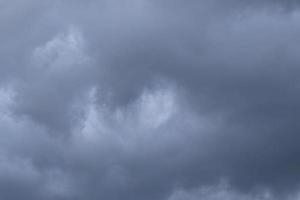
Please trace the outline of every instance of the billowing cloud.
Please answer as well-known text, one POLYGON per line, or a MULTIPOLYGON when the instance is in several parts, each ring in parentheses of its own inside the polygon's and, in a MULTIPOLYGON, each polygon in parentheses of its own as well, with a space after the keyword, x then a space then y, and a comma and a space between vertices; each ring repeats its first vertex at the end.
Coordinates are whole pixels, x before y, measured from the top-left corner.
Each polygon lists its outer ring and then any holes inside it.
POLYGON ((265 0, 261 1, 233 0, 228 1, 214 0, 185 1, 179 0, 109 0, 68 1, 64 0, 42 1, 3 0, 0 4, 0 67, 0 199, 40 199, 45 200, 62 199, 157 200, 236 200, 295 200, 299 198, 300 170, 299 124, 300 106, 299 56, 300 14, 298 1, 265 0))

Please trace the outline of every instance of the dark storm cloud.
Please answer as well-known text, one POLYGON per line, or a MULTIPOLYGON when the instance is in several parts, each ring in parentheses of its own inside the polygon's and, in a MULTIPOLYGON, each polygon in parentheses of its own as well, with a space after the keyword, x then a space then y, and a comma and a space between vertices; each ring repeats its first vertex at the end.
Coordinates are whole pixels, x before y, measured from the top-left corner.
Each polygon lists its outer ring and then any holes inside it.
POLYGON ((300 14, 298 10, 298 1, 267 0, 263 1, 232 0, 224 2, 219 0, 207 1, 156 0, 100 1, 26 1, 15 0, 0 2, 1 43, 0 52, 0 199, 110 199, 181 200, 206 199, 241 199, 245 200, 296 199, 299 192, 300 149, 298 144, 300 127, 297 122, 299 115, 299 56, 300 14))

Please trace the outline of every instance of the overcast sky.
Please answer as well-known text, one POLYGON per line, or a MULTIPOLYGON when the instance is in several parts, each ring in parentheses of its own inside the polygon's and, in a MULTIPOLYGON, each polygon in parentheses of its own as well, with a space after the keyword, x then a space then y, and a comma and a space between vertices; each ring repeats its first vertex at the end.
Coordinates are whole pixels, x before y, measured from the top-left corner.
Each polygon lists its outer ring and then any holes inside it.
POLYGON ((300 200, 300 2, 296 0, 0 0, 0 200, 233 200, 300 200))

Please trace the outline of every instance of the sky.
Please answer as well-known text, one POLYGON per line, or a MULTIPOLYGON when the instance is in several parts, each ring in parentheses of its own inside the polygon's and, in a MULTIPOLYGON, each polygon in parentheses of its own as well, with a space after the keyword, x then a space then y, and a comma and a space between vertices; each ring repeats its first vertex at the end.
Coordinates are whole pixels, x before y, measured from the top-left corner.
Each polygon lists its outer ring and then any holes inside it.
POLYGON ((0 0, 0 200, 230 200, 300 200, 300 78, 300 2, 295 0, 93 0, 0 0))

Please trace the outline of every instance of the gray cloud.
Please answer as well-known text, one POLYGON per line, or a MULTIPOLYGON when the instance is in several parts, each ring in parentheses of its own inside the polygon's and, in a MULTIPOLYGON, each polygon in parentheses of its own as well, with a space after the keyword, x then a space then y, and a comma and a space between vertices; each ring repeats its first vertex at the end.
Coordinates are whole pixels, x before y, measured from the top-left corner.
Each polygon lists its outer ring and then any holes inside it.
POLYGON ((219 0, 209 1, 158 1, 154 0, 102 1, 39 1, 33 0, 25 2, 16 0, 0 2, 1 43, 0 57, 0 199, 91 199, 138 199, 153 200, 233 199, 256 200, 297 199, 299 195, 299 127, 297 121, 299 114, 299 50, 298 38, 300 32, 298 2, 273 0, 257 1, 234 0, 225 2, 219 0))

